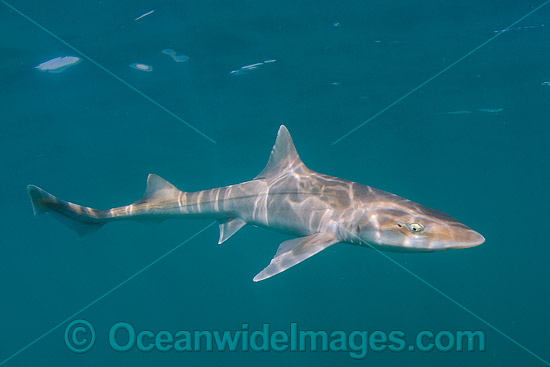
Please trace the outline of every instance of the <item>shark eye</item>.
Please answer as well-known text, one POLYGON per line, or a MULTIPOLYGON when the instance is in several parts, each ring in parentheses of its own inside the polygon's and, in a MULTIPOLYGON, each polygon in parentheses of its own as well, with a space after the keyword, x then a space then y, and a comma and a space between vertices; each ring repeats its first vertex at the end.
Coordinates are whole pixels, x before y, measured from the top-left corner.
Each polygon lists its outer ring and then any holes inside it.
POLYGON ((424 226, 422 224, 416 223, 411 223, 407 225, 407 227, 411 232, 418 233, 423 231, 424 230, 424 226))

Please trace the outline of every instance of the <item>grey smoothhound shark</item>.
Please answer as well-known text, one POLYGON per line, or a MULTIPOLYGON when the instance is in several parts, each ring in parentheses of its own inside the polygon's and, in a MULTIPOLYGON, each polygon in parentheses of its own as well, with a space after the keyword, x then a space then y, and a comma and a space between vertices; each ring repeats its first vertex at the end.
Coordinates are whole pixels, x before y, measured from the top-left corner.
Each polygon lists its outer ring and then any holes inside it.
POLYGON ((35 186, 29 184, 28 189, 35 215, 47 212, 78 232, 81 236, 92 232, 108 222, 128 219, 169 218, 216 218, 219 222, 220 233, 219 244, 223 243, 245 225, 250 224, 301 237, 283 242, 268 266, 254 277, 254 281, 260 281, 284 271, 334 244, 347 243, 383 250, 421 252, 472 247, 482 244, 485 240, 483 236, 445 213, 421 205, 393 194, 357 183, 315 172, 306 167, 299 157, 287 128, 281 126, 267 166, 254 180, 229 186, 196 192, 181 191, 159 176, 152 174, 148 176, 146 192, 142 198, 131 205, 105 210, 99 210, 63 201, 35 186))

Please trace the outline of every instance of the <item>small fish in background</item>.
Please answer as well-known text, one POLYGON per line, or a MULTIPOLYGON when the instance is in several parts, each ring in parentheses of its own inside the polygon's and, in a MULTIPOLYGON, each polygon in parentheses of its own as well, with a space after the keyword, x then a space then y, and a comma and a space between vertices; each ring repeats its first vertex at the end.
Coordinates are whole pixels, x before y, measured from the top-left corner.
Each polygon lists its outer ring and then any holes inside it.
POLYGON ((129 65, 129 66, 134 69, 145 72, 151 72, 153 71, 153 67, 149 65, 141 63, 133 63, 129 65))
POLYGON ((59 57, 49 60, 38 65, 35 68, 41 71, 53 73, 59 73, 65 70, 69 67, 77 64, 82 60, 78 57, 70 56, 63 57, 59 57))
POLYGON ((459 110, 455 111, 443 112, 436 113, 439 115, 462 115, 471 114, 472 112, 468 110, 459 110))
POLYGON ((401 44, 401 41, 393 40, 385 40, 387 41, 379 40, 374 40, 373 43, 378 44, 395 45, 401 44))
POLYGON ((512 31, 524 30, 529 29, 536 29, 543 28, 546 26, 543 24, 539 24, 541 25, 535 25, 527 26, 515 27, 506 29, 496 30, 492 32, 494 33, 502 33, 512 31))
POLYGON ((161 51, 162 53, 167 55, 171 57, 174 61, 179 63, 188 61, 189 59, 189 57, 185 55, 177 55, 176 51, 168 48, 161 51))
MULTIPOLYGON (((441 112, 437 113, 437 115, 465 115, 470 114, 474 111, 466 110, 455 110, 457 111, 441 112)), ((486 113, 498 113, 503 111, 505 109, 501 108, 479 108, 475 111, 486 113)))
POLYGON ((542 81, 541 86, 550 86, 550 82, 543 82, 542 81))
POLYGON ((135 21, 137 21, 149 15, 154 13, 155 11, 156 10, 152 10, 150 11, 145 13, 136 18, 135 17, 135 21))
POLYGON ((341 23, 339 22, 335 22, 331 25, 334 27, 340 27, 341 25, 341 23))
POLYGON ((276 59, 271 59, 269 60, 265 60, 265 61, 243 66, 238 69, 230 71, 229 75, 230 74, 233 75, 241 75, 249 71, 254 70, 258 68, 267 64, 273 63, 277 61, 276 59))
POLYGON ((500 112, 504 110, 503 108, 479 108, 478 111, 486 113, 496 113, 500 112))

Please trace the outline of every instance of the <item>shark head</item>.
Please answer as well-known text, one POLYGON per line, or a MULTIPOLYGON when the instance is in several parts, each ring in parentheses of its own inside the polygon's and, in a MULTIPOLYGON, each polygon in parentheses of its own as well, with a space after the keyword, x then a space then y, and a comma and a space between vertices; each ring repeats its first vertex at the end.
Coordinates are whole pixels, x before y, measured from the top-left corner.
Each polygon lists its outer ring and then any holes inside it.
POLYGON ((367 243, 387 250, 406 251, 431 251, 466 248, 477 246, 485 242, 485 238, 480 234, 447 214, 440 211, 423 206, 419 204, 392 194, 370 188, 371 194, 377 196, 377 200, 369 204, 368 209, 363 211, 355 228, 355 237, 360 239, 362 243, 367 243))

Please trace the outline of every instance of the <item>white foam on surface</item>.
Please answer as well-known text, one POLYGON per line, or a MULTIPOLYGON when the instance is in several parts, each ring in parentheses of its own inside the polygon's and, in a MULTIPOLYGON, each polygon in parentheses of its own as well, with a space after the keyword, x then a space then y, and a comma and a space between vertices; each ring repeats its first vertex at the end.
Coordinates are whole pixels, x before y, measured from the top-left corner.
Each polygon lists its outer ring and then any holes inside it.
POLYGON ((35 68, 42 71, 54 73, 58 73, 63 71, 67 68, 71 66, 75 65, 81 61, 80 57, 68 56, 59 57, 49 60, 38 65, 35 68))
POLYGON ((243 66, 238 69, 230 71, 230 74, 237 75, 241 75, 248 71, 254 70, 267 64, 273 63, 277 61, 276 59, 269 59, 271 60, 266 60, 262 62, 258 62, 253 64, 243 66))
POLYGON ((153 71, 153 67, 149 65, 141 63, 133 63, 129 65, 132 68, 140 71, 149 72, 153 71))

